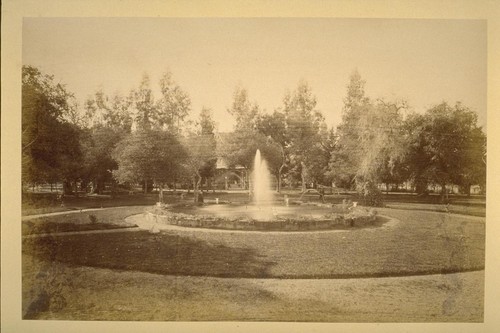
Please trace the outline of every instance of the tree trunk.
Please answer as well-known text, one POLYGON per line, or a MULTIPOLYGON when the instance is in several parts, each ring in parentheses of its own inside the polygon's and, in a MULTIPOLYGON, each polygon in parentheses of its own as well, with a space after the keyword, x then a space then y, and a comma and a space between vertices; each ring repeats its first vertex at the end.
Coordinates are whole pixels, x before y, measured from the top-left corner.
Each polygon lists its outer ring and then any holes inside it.
POLYGON ((465 194, 469 197, 471 196, 471 184, 468 184, 464 186, 464 190, 465 194))
POLYGON ((160 186, 159 191, 159 199, 158 199, 159 201, 157 202, 164 203, 163 194, 163 182, 160 186))
POLYGON ((148 192, 148 180, 146 179, 144 179, 144 194, 147 194, 148 192))
POLYGON ((111 181, 111 198, 113 198, 114 199, 116 195, 116 184, 113 178, 111 181))
POLYGON ((72 194, 72 185, 70 181, 68 180, 64 180, 63 183, 63 193, 66 195, 72 194))
POLYGON ((199 197, 199 189, 202 178, 198 173, 194 176, 193 177, 193 183, 194 203, 198 203, 200 202, 199 197))
POLYGON ((301 173, 301 193, 305 193, 306 189, 306 167, 304 163, 302 161, 301 164, 302 168, 301 173))
POLYGON ((193 176, 193 181, 192 179, 193 186, 194 202, 195 204, 198 203, 198 188, 196 184, 195 176, 193 176))
POLYGON ((103 180, 99 178, 97 178, 95 184, 95 190, 94 192, 98 194, 102 194, 105 189, 105 184, 103 180))
POLYGON ((282 164, 279 169, 278 172, 278 187, 277 192, 280 193, 281 193, 282 181, 282 176, 281 178, 283 167, 284 169, 285 164, 282 164))
POLYGON ((424 179, 417 177, 416 179, 415 186, 415 190, 417 193, 418 194, 427 194, 427 183, 424 179))
POLYGON ((216 190, 213 184, 213 177, 210 177, 208 178, 209 182, 209 187, 212 191, 214 194, 216 191, 216 190))
POLYGON ((445 194, 447 197, 447 194, 446 183, 442 183, 441 186, 441 202, 445 203, 445 194))
POLYGON ((282 171, 285 166, 285 160, 286 162, 285 155, 285 151, 283 146, 280 146, 282 155, 282 163, 278 171, 278 187, 277 192, 280 193, 281 193, 281 177, 282 171))
POLYGON ((243 189, 248 190, 250 190, 249 186, 247 186, 248 182, 247 183, 248 177, 248 171, 246 168, 245 171, 244 177, 242 177, 243 185, 243 189))

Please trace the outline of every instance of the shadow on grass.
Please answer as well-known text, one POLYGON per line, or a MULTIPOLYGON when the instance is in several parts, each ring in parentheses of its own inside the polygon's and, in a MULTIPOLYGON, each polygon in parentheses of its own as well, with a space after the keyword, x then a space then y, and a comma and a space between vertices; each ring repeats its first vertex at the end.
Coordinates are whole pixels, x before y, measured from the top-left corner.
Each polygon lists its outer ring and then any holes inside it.
POLYGON ((48 237, 28 239, 23 240, 23 253, 35 256, 43 260, 61 262, 76 266, 86 266, 131 271, 139 271, 160 274, 192 276, 233 277, 269 277, 268 269, 276 263, 265 261, 254 249, 237 248, 213 244, 190 237, 162 233, 152 234, 147 231, 138 231, 123 233, 74 235, 60 237, 48 237))

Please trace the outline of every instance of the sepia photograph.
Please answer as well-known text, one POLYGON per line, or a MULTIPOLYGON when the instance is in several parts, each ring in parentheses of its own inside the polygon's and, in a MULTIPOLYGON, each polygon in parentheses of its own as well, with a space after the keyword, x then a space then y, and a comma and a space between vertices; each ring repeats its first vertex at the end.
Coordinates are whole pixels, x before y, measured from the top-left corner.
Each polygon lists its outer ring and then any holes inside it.
MULTIPOLYGON (((184 15, 168 17, 30 15, 22 17, 19 68, 15 87, 19 92, 17 155, 19 211, 15 227, 20 237, 10 240, 19 252, 18 320, 34 327, 48 323, 244 323, 360 324, 365 323, 450 324, 483 325, 486 319, 487 281, 487 216, 487 195, 493 189, 489 172, 491 146, 488 133, 488 20, 479 18, 317 17, 191 17, 184 15)), ((5 141, 2 137, 2 185, 5 177, 5 141)), ((2 216, 7 206, 3 190, 2 216)))
POLYGON ((222 18, 169 19, 158 18, 25 18, 23 24, 22 111, 22 291, 23 319, 190 321, 419 322, 479 322, 483 320, 485 240, 486 135, 486 23, 480 20, 454 20, 222 18))

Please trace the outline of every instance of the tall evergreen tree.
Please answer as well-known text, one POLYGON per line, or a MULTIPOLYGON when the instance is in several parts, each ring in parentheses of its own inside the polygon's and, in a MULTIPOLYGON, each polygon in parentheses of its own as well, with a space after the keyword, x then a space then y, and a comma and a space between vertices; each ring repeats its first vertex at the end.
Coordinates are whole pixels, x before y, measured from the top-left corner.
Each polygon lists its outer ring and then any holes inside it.
POLYGON ((300 81, 296 90, 286 95, 284 99, 284 104, 283 111, 285 115, 289 142, 288 148, 290 156, 291 171, 301 176, 302 192, 306 191, 306 183, 310 177, 313 163, 312 160, 317 157, 317 152, 321 145, 321 132, 325 127, 324 118, 320 111, 316 109, 316 98, 312 93, 311 89, 305 81, 300 81))
POLYGON ((166 129, 172 133, 180 134, 184 122, 191 109, 191 101, 188 94, 174 81, 171 72, 165 72, 162 76, 159 82, 161 96, 156 105, 157 112, 155 118, 155 122, 158 127, 166 129))

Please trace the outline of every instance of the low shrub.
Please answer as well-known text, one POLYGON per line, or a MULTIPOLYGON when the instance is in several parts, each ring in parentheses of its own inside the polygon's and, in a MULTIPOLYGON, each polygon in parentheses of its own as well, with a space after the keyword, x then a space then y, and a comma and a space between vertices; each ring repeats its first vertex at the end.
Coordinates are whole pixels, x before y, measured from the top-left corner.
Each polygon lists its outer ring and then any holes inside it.
POLYGON ((90 223, 93 224, 94 224, 98 222, 98 218, 95 216, 97 215, 91 214, 89 216, 90 223))
POLYGON ((360 207, 353 207, 350 212, 344 215, 344 224, 348 226, 363 226, 372 224, 376 221, 377 213, 376 209, 368 209, 360 207))

